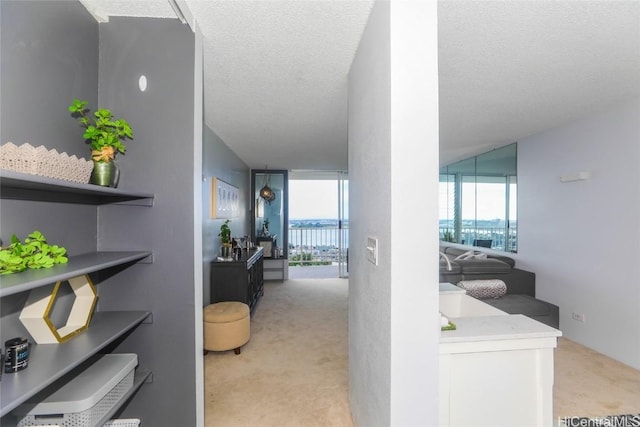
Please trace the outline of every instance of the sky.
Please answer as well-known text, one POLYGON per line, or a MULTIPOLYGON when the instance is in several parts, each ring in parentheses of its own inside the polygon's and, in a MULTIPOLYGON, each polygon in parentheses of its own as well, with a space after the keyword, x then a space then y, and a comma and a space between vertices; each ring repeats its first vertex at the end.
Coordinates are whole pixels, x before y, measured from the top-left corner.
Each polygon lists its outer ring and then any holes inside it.
MULTIPOLYGON (((505 188, 504 184, 490 183, 464 183, 462 189, 462 219, 494 220, 499 218, 504 220, 505 212, 505 188), (476 203, 476 199, 481 203, 476 203)), ((445 183, 440 183, 440 217, 445 218, 453 215, 453 199, 452 186, 445 183), (447 187, 449 190, 449 203, 446 202, 447 198, 447 187), (447 214, 447 207, 449 211, 447 214)), ((514 183, 511 188, 510 211, 510 219, 517 220, 517 187, 514 183)))
POLYGON ((336 180, 289 180, 289 219, 338 219, 338 185, 336 180))

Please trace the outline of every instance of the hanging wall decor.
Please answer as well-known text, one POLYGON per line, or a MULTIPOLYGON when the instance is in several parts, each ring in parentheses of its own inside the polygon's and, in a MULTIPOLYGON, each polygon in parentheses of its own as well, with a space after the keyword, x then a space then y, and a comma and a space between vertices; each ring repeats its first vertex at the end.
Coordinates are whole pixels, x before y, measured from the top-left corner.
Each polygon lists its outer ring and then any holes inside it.
POLYGON ((216 219, 224 219, 237 217, 239 214, 239 192, 238 188, 215 177, 213 177, 211 187, 211 198, 210 217, 216 219))

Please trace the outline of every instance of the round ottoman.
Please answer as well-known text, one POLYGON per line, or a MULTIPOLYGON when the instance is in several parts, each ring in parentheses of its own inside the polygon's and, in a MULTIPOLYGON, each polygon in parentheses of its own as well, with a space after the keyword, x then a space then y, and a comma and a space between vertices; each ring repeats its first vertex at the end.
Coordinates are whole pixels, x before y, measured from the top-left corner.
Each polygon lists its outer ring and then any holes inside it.
POLYGON ((236 355, 241 353, 241 347, 250 339, 250 311, 248 305, 240 302, 232 301, 213 303, 203 309, 204 347, 206 355, 208 351, 224 351, 234 349, 236 355))

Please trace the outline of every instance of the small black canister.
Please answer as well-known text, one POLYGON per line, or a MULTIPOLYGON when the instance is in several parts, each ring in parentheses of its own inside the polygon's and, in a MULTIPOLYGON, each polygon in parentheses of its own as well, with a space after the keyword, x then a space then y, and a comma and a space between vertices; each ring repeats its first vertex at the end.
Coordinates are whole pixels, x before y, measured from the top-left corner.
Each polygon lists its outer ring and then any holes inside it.
POLYGON ((12 373, 20 371, 28 367, 29 355, 29 344, 27 338, 17 337, 9 340, 5 342, 5 349, 4 372, 7 373, 12 373))

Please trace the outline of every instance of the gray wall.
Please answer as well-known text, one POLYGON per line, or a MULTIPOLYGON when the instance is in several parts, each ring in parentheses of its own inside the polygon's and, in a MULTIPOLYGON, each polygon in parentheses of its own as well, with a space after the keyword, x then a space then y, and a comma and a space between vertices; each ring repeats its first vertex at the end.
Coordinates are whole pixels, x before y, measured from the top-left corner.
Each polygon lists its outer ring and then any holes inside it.
MULTIPOLYGON (((0 144, 12 142, 18 145, 28 143, 89 158, 89 149, 82 139, 83 130, 69 114, 67 107, 75 97, 85 99, 95 105, 97 101, 98 67, 98 25, 82 5, 76 2, 42 1, 1 1, 1 54, 0 87, 1 91, 0 144)), ((0 237, 6 244, 14 233, 22 239, 37 227, 52 242, 63 242, 71 254, 95 250, 96 216, 95 207, 62 205, 43 203, 2 200, 0 222, 0 237), (67 223, 73 223, 78 232, 68 235, 66 228, 67 223)))
MULTIPOLYGON (((0 84, 1 91, 0 145, 10 141, 19 145, 26 142, 89 158, 89 150, 82 138, 82 130, 69 114, 67 107, 74 97, 81 97, 95 104, 97 99, 98 61, 98 24, 79 2, 32 1, 4 1, 0 2, 1 59, 0 84)), ((5 244, 10 243, 12 233, 22 240, 36 228, 47 237, 49 243, 63 245, 73 255, 96 250, 97 216, 95 206, 1 200, 0 205, 0 237, 5 244)), ((26 298, 27 292, 2 299, 0 341, 27 333, 17 319, 26 298)))
MULTIPOLYGON (((133 126, 135 140, 129 143, 127 155, 117 157, 122 173, 120 187, 152 193, 156 195, 153 207, 111 206, 98 207, 52 203, 1 201, 1 237, 8 242, 12 233, 22 234, 38 228, 53 242, 65 245, 71 255, 90 251, 150 249, 154 254, 154 264, 138 264, 121 271, 106 271, 96 275, 99 297, 98 310, 149 310, 153 312, 153 324, 142 324, 113 351, 138 353, 140 365, 153 371, 153 382, 144 385, 130 402, 121 417, 141 417, 146 426, 195 426, 202 410, 196 407, 202 384, 201 370, 202 348, 197 345, 199 300, 193 288, 201 283, 201 248, 195 243, 194 230, 201 231, 199 203, 202 191, 200 165, 202 154, 201 141, 197 141, 202 126, 201 111, 195 114, 203 93, 194 90, 195 54, 194 34, 177 20, 116 18, 99 26, 79 2, 13 2, 4 0, 0 3, 2 19, 2 118, 1 141, 28 142, 88 157, 88 149, 81 137, 82 131, 68 114, 67 107, 74 97, 88 100, 93 110, 99 106, 113 109, 117 116, 127 118, 133 126), (147 75, 150 87, 143 94, 136 88, 140 72, 147 75)), ((26 294, 2 299, 2 338, 26 334, 16 320, 26 294)))
POLYGON ((100 310, 145 309, 153 312, 153 324, 139 327, 117 350, 138 352, 141 365, 153 370, 153 383, 145 385, 130 403, 123 415, 143 418, 145 425, 156 426, 196 425, 196 383, 196 379, 195 304, 194 283, 201 273, 194 270, 201 260, 194 259, 195 197, 200 195, 200 177, 196 175, 194 159, 201 159, 200 144, 196 153, 194 139, 194 77, 195 55, 194 34, 177 20, 142 18, 113 18, 100 26, 100 74, 99 93, 101 106, 113 109, 120 116, 126 117, 133 127, 135 140, 129 143, 127 153, 118 160, 121 170, 121 187, 155 193, 154 206, 150 208, 123 206, 105 206, 99 208, 98 244, 100 250, 152 249, 154 264, 138 264, 101 283, 100 310), (148 88, 144 93, 138 89, 138 79, 142 73, 148 78, 148 88))
POLYGON ((35 146, 43 145, 48 148, 89 158, 89 150, 82 138, 83 131, 66 109, 74 98, 86 99, 94 109, 97 101, 98 65, 98 24, 80 3, 71 1, 6 1, 1 1, 2 15, 1 112, 0 122, 1 144, 10 141, 18 145, 27 142, 35 146))
POLYGON ((208 305, 210 301, 210 261, 219 255, 220 241, 218 235, 223 219, 210 219, 211 186, 212 178, 216 177, 239 188, 240 200, 240 216, 231 219, 230 225, 233 237, 250 235, 249 223, 250 201, 249 197, 250 187, 250 168, 208 127, 204 125, 203 136, 203 184, 202 191, 203 209, 202 213, 203 221, 203 304, 208 305))

